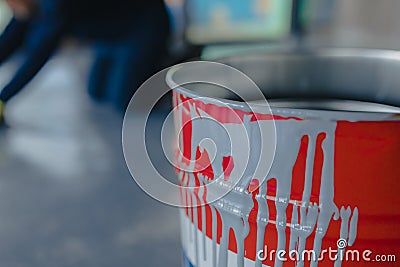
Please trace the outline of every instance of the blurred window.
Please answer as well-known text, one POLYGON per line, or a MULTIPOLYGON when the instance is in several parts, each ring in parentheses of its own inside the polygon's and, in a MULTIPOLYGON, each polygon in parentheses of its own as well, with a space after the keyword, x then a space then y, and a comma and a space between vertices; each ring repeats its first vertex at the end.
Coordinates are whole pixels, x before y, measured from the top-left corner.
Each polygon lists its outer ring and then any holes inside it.
POLYGON ((291 23, 291 14, 292 0, 191 0, 187 0, 187 9, 189 21, 186 34, 188 39, 192 42, 199 44, 219 42, 236 42, 274 40, 279 40, 289 35, 291 23))

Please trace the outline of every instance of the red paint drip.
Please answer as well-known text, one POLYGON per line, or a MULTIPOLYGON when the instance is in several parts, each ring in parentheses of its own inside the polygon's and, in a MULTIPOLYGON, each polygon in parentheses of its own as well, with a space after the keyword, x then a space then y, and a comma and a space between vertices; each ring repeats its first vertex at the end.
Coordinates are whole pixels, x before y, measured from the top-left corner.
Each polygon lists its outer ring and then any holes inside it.
POLYGON ((222 165, 224 174, 224 180, 227 181, 228 181, 234 167, 234 161, 232 156, 226 156, 228 157, 223 157, 222 165))
POLYGON ((211 180, 215 179, 214 178, 214 172, 211 163, 208 153, 206 149, 205 148, 203 152, 200 151, 200 147, 197 147, 196 154, 196 158, 195 169, 194 171, 196 174, 199 173, 205 177, 206 177, 211 180))
POLYGON ((248 188, 248 192, 250 193, 254 193, 258 190, 260 185, 259 186, 259 182, 258 179, 252 179, 252 180, 249 185, 248 188))

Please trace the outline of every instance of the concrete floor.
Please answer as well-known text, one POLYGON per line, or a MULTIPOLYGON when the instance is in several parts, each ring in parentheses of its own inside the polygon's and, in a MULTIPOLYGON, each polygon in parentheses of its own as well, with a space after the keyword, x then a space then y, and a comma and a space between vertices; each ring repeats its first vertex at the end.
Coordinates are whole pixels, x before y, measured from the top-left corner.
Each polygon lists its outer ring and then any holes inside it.
MULTIPOLYGON (((178 210, 164 205, 152 199, 142 192, 132 179, 124 162, 121 144, 121 131, 122 115, 113 111, 109 106, 92 103, 85 91, 85 75, 91 57, 84 51, 64 51, 52 60, 26 90, 11 102, 7 108, 7 116, 9 127, 0 131, 0 266, 26 267, 69 266, 180 266, 181 253, 179 242, 178 210)), ((14 63, 0 67, 0 80, 1 86, 7 81, 15 68, 14 63)))

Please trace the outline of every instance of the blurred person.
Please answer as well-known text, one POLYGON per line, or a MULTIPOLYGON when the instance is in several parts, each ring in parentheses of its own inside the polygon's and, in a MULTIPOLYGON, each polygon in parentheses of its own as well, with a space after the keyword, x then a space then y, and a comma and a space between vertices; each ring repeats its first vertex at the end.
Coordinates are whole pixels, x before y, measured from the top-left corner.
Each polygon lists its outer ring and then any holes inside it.
POLYGON ((0 64, 21 48, 25 47, 25 56, 24 61, 12 79, 0 92, 0 116, 3 115, 4 105, 24 87, 40 70, 58 47, 64 36, 72 36, 83 40, 90 41, 94 51, 95 57, 89 79, 88 92, 93 98, 98 100, 107 99, 123 111, 126 107, 136 88, 155 71, 160 58, 166 52, 166 45, 169 33, 169 19, 163 0, 146 0, 142 1, 130 0, 119 1, 101 0, 6 0, 14 15, 12 19, 0 37, 0 64))

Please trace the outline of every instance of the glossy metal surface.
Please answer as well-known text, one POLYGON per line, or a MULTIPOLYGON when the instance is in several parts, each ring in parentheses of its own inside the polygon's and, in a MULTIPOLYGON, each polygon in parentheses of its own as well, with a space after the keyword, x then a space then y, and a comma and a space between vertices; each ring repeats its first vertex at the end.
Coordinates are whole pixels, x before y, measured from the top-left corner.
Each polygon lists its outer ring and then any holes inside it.
MULTIPOLYGON (((188 210, 181 215, 182 233, 182 245, 189 261, 195 266, 245 266, 282 266, 282 261, 276 257, 260 259, 256 253, 267 247, 276 251, 295 250, 301 255, 304 249, 313 250, 318 255, 322 248, 339 246, 338 240, 344 240, 346 246, 358 249, 368 248, 379 254, 394 252, 400 240, 395 229, 399 211, 392 203, 398 203, 398 193, 392 188, 397 184, 399 173, 398 160, 400 124, 398 114, 399 108, 382 105, 389 104, 399 107, 400 99, 398 90, 399 52, 350 50, 320 50, 312 53, 298 52, 239 55, 219 60, 241 70, 255 80, 271 103, 277 137, 276 150, 272 164, 267 174, 258 172, 258 167, 268 162, 267 158, 256 152, 263 142, 272 143, 268 137, 271 130, 265 126, 272 119, 271 114, 251 112, 243 102, 232 101, 238 99, 220 86, 199 83, 191 86, 184 85, 176 89, 174 101, 177 111, 177 129, 182 129, 183 137, 179 141, 186 157, 178 157, 181 163, 201 170, 197 176, 181 171, 182 184, 206 184, 223 174, 227 183, 236 175, 235 168, 226 175, 223 159, 217 157, 211 161, 207 157, 212 148, 201 144, 200 140, 208 138, 214 141, 217 147, 217 155, 227 156, 234 166, 239 163, 251 170, 243 175, 235 190, 215 202, 207 202, 207 189, 202 197, 195 197, 196 191, 182 200, 208 205, 201 206, 205 211, 188 210), (237 138, 240 125, 244 125, 250 134, 257 132, 257 127, 261 127, 262 136, 249 135, 251 156, 249 160, 233 149, 241 146, 245 138, 237 138), (224 138, 210 134, 217 131, 217 127, 201 118, 209 118, 230 129, 231 144, 224 138), (211 234, 207 229, 222 229, 220 238, 217 230, 211 234), (251 190, 251 185, 260 186, 256 192, 251 190), (387 242, 386 247, 379 246, 380 242, 387 242), (187 158, 196 162, 189 165, 187 158), (182 125, 190 125, 186 131, 182 125), (378 226, 377 221, 382 221, 382 226, 378 226), (371 104, 357 101, 376 102, 371 104)), ((236 85, 241 82, 239 75, 213 71, 208 68, 188 68, 184 65, 173 70, 169 76, 179 81, 203 75, 211 77, 216 84, 225 79, 236 85)), ((333 266, 332 262, 320 261, 318 266, 333 266)), ((249 88, 242 87, 241 96, 246 93, 251 97, 249 88)), ((341 261, 336 259, 335 266, 341 266, 341 261)), ((263 145, 262 151, 272 151, 263 145)), ((347 265, 357 266, 359 261, 347 265)))
MULTIPOLYGON (((372 102, 391 105, 400 106, 400 52, 394 51, 351 49, 322 49, 313 51, 285 51, 274 53, 270 52, 238 55, 217 60, 236 68, 249 75, 263 91, 267 98, 296 98, 300 96, 304 98, 321 98, 354 100, 372 102)), ((225 92, 218 97, 230 97, 225 92)))

